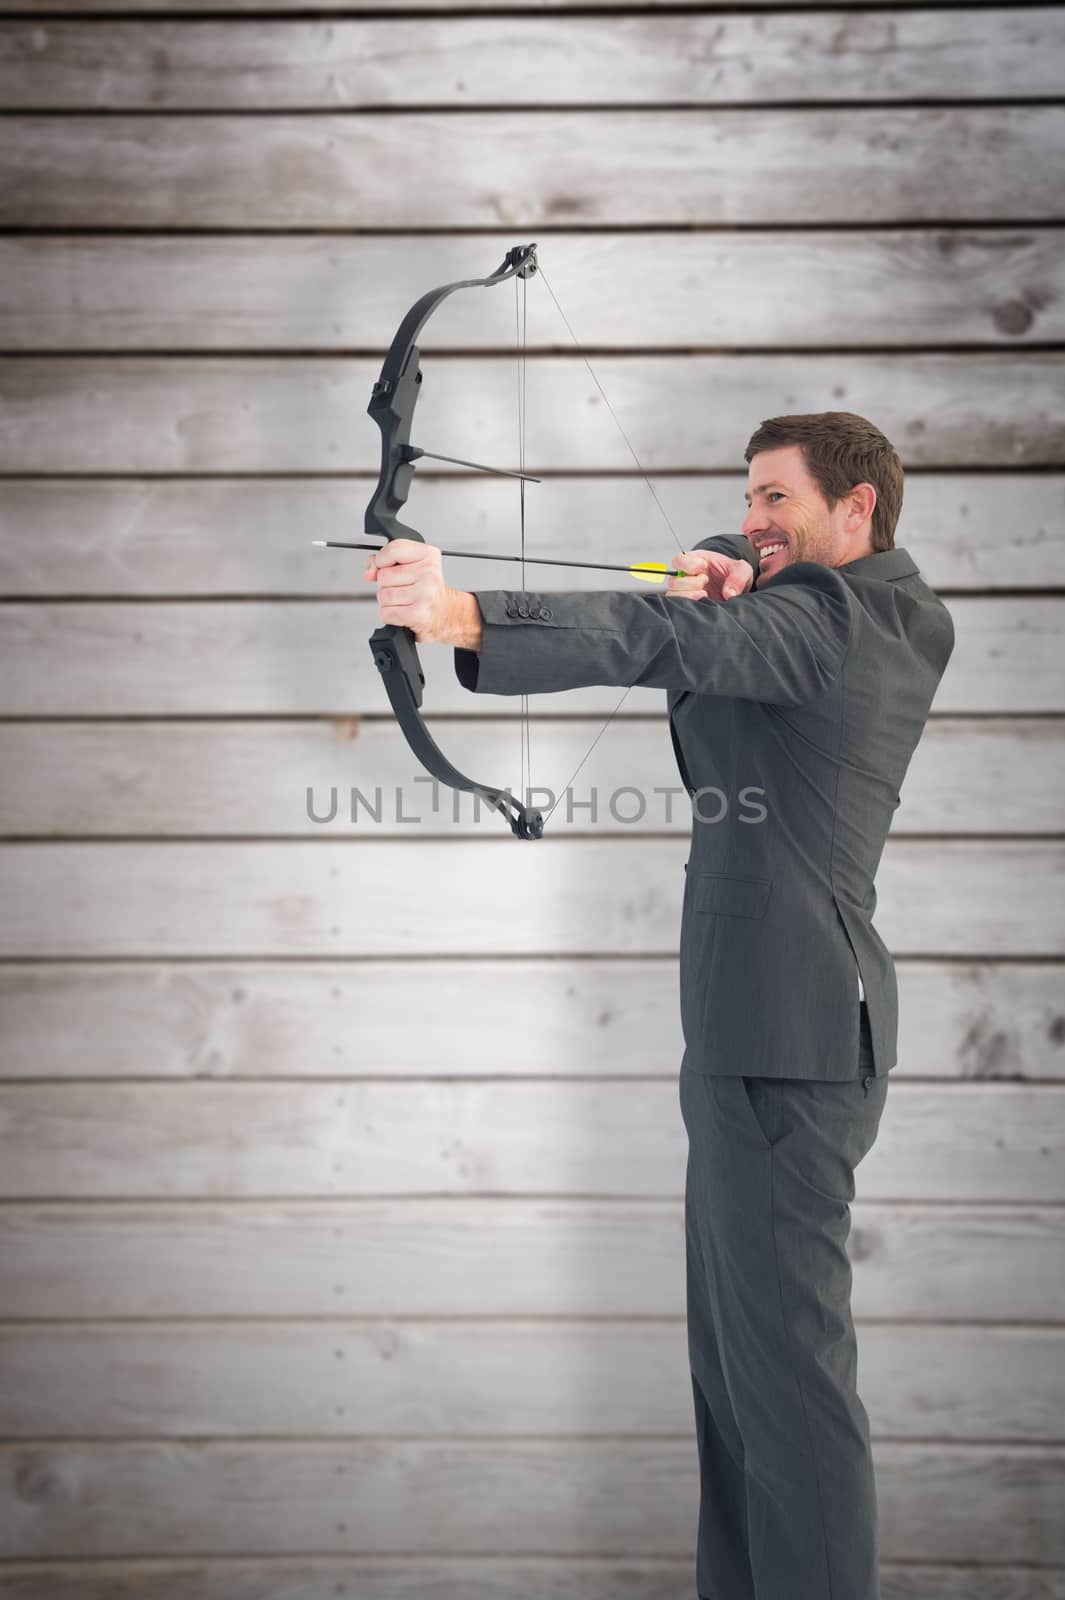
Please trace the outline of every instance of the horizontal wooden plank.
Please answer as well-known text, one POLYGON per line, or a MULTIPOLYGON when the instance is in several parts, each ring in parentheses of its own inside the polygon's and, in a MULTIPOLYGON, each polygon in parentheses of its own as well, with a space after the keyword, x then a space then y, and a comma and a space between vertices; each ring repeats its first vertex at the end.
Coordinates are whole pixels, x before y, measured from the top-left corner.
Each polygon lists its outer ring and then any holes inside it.
MULTIPOLYGON (((611 416, 580 356, 530 358, 524 370, 526 471, 536 474, 632 471, 621 423, 646 472, 734 470, 756 419, 788 412, 860 407, 894 443, 906 468, 1061 467, 1065 461, 1065 432, 1059 401, 1065 379, 1065 353, 1004 351, 942 354, 599 356, 594 369, 615 415, 611 416)), ((367 400, 381 366, 363 358, 129 357, 8 357, 0 360, 0 393, 6 416, 0 440, 0 471, 30 476, 63 473, 377 473, 381 435, 366 415, 367 400)), ((423 449, 506 468, 517 464, 516 363, 510 358, 431 359, 427 356, 415 437, 423 449)), ((526 495, 530 540, 554 507, 538 488, 526 495)), ((665 538, 661 515, 644 502, 653 538, 665 538)), ((511 547, 517 548, 516 486, 511 486, 511 547)), ((408 509, 416 527, 420 513, 415 484, 408 509)), ((509 300, 501 294, 492 313, 505 318, 509 300)))
MULTIPOLYGON (((478 1435, 513 1437, 686 1434, 690 1423, 691 1396, 683 1321, 619 1323, 463 1322, 282 1324, 28 1324, 0 1327, 0 1346, 8 1387, 4 1431, 9 1440, 54 1437, 58 1416, 69 1435, 115 1437, 321 1437, 374 1434, 396 1438, 478 1435), (524 1374, 518 1395, 512 1381, 516 1369, 524 1374)), ((862 1393, 875 1439, 1056 1442, 1059 1438, 1062 1329, 859 1323, 862 1393)))
POLYGON ((323 110, 416 107, 758 104, 767 94, 763 65, 768 53, 777 61, 771 92, 776 103, 1055 98, 1061 89, 1055 61, 1065 53, 1065 17, 1050 8, 1008 9, 856 13, 842 28, 836 15, 568 17, 556 15, 394 20, 270 21, 250 30, 244 22, 86 22, 8 23, 0 32, 0 103, 10 110, 323 110))
MULTIPOLYGON (((309 13, 315 16, 340 10, 349 14, 449 10, 455 4, 453 0, 376 0, 291 0, 196 0, 195 13, 200 16, 220 12, 236 17, 267 17, 280 11, 289 16, 309 13)), ((104 16, 111 13, 154 15, 173 11, 173 0, 5 0, 4 15, 45 17, 57 12, 64 16, 104 16)), ((649 11, 663 6, 676 11, 696 4, 703 10, 733 10, 736 0, 645 0, 649 11)), ((554 9, 563 13, 569 10, 616 9, 617 0, 559 0, 554 9)), ((791 6, 805 7, 809 0, 749 0, 749 9, 779 10, 791 6)), ((472 0, 462 9, 479 10, 498 10, 498 0, 472 0)), ((511 10, 540 10, 544 0, 516 0, 511 10)), ((842 11, 867 4, 868 0, 833 0, 834 8, 842 11)), ((940 0, 948 7, 969 8, 972 0, 940 0)))
MULTIPOLYGON (((374 602, 339 600, 331 605, 306 602, 130 605, 98 603, 9 605, 4 608, 0 648, 0 716, 246 714, 337 715, 339 740, 350 742, 364 711, 389 718, 391 713, 367 644, 377 620, 374 602)), ((457 683, 451 649, 431 644, 418 649, 426 673, 425 713, 504 714, 512 718, 510 743, 495 764, 511 768, 492 782, 520 784, 519 698, 471 694, 457 683)), ((1039 601, 993 602, 1012 614, 1012 630, 1000 610, 994 642, 1012 664, 994 661, 998 697, 1008 681, 1012 700, 1051 693, 1065 702, 1052 676, 1031 677, 1031 643, 1042 655, 1041 636, 1019 626, 1018 604, 1028 620, 1039 601), (1012 632, 1013 650, 1002 649, 1012 632)), ((598 687, 537 697, 536 710, 605 719, 620 697, 617 688, 598 687)), ((629 712, 662 717, 663 691, 634 688, 624 704, 629 712)), ((305 809, 305 779, 293 799, 305 809)), ((347 767, 353 782, 361 766, 361 757, 347 767)), ((461 763, 461 746, 457 740, 448 753, 461 763)), ((675 764, 667 764, 665 781, 676 780, 675 764)), ((411 757, 406 771, 413 777, 421 770, 411 757)), ((550 774, 560 788, 569 773, 550 774)))
MULTIPOLYGON (((372 479, 6 479, 0 499, 0 597, 316 595, 358 591, 361 556, 309 547, 309 538, 358 539, 372 479)), ((896 544, 907 549, 936 591, 1065 588, 1065 475, 1059 472, 908 472, 896 544)), ((673 538, 642 480, 634 477, 567 477, 544 480, 527 499, 528 553, 551 558, 612 562, 671 554, 673 538)), ((431 541, 446 547, 508 554, 520 549, 518 505, 512 484, 498 478, 418 476, 409 513, 431 541)), ((695 542, 716 532, 738 533, 744 514, 744 475, 659 477, 654 488, 681 543, 695 542)), ((465 589, 522 584, 520 567, 450 558, 445 566, 450 583, 465 589)), ((631 586, 626 574, 526 567, 527 585, 594 589, 631 586)))
MULTIPOLYGON (((482 1557, 302 1558, 183 1558, 179 1560, 0 1563, 6 1600, 261 1600, 265 1592, 274 1600, 332 1600, 349 1592, 363 1600, 419 1600, 430 1584, 436 1600, 525 1600, 533 1591, 542 1600, 606 1600, 690 1600, 692 1557, 649 1559, 542 1557, 482 1557)), ((1065 1569, 880 1562, 880 1600, 1065 1600, 1065 1569)))
MULTIPOLYGON (((19 1319, 265 1317, 682 1317, 685 1313, 683 1202, 418 1197, 399 1199, 226 1203, 219 1200, 0 1204, 0 1303, 19 1319)), ((1060 1271, 1065 1215, 1061 1207, 886 1204, 856 1199, 848 1248, 854 1271, 854 1316, 917 1322, 1065 1322, 1065 1281, 1060 1271)))
MULTIPOLYGON (((180 1550, 203 1554, 326 1552, 456 1554, 474 1551, 691 1557, 699 1503, 694 1439, 675 1440, 424 1441, 71 1443, 0 1446, 0 1550, 6 1557, 165 1554, 180 1550)), ((1065 1450, 1048 1446, 881 1444, 875 1448, 881 1551, 889 1559, 1056 1563, 1065 1562, 1065 1531, 1059 1517, 1065 1450)))
MULTIPOLYGON (((0 1360, 5 1376, 4 1434, 8 1440, 54 1437, 59 1426, 66 1437, 172 1438, 407 1437, 683 1436, 690 1430, 692 1402, 684 1321, 554 1322, 537 1319, 523 1322, 456 1321, 287 1323, 0 1324, 0 1360)), ((1065 1328, 910 1325, 890 1322, 858 1324, 861 1389, 874 1439, 928 1439, 981 1442, 1060 1442, 1061 1376, 1065 1328)))
MULTIPOLYGON (((0 846, 0 958, 239 957, 411 957, 449 955, 672 955, 677 948, 687 841, 648 839, 633 851, 623 839, 557 838, 523 850, 500 824, 490 863, 483 840, 247 843, 20 843, 0 846)), ((877 878, 877 927, 889 949, 900 955, 1049 957, 1065 954, 1065 844, 1054 842, 979 842, 902 839, 888 842, 877 878)))
MULTIPOLYGON (((886 347, 1045 343, 1065 336, 1065 229, 892 229, 881 231, 552 233, 541 242, 539 258, 578 338, 590 349, 886 347)), ((484 236, 277 236, 265 250, 260 236, 16 235, 0 238, 0 348, 8 351, 185 350, 383 350, 403 310, 431 286, 491 272, 514 242, 512 231, 484 236)), ((482 296, 459 294, 433 316, 431 348, 468 351, 510 348, 513 320, 487 314, 482 296)), ((569 349, 570 339, 542 285, 534 280, 527 288, 527 338, 530 350, 569 349)))
MULTIPOLYGON (((418 964, 418 1007, 409 1007, 411 968, 405 960, 358 963, 64 963, 0 965, 0 1075, 9 1079, 145 1078, 186 1080, 338 1077, 372 1068, 377 1078, 451 1076, 512 1078, 541 1074, 546 1059, 555 1077, 616 1078, 675 1072, 682 1050, 673 960, 643 959, 440 960, 418 964), (468 1049, 471 993, 476 996, 478 1038, 506 1040, 506 1049, 468 1049), (536 1029, 513 1028, 515 1016, 536 1017, 536 1029), (392 1019, 402 1011, 405 1025, 397 1032, 392 1019)), ((1045 1081, 1065 1079, 1065 1021, 1060 964, 913 961, 897 961, 900 1002, 899 1058, 891 1082, 923 1079, 1045 1081)))
MULTIPOLYGON (((378 615, 374 601, 338 599, 334 602, 163 602, 144 608, 122 603, 13 603, 5 607, 0 647, 0 715, 23 717, 299 716, 318 715, 339 719, 335 734, 343 743, 357 739, 361 715, 392 716, 367 644, 378 615)), ((953 598, 948 602, 957 635, 953 655, 933 700, 934 713, 1028 714, 1065 712, 1065 685, 1059 667, 1065 600, 1042 596, 1019 598, 953 598)), ((434 644, 419 648, 426 678, 425 715, 508 716, 510 738, 498 752, 486 781, 520 786, 520 697, 471 693, 457 681, 452 649, 434 644)), ((531 696, 532 720, 554 715, 590 718, 599 727, 621 702, 619 686, 601 686, 531 696)), ((663 718, 665 691, 636 686, 625 696, 623 713, 663 718)), ((573 775, 572 766, 548 770, 534 741, 532 781, 560 795, 573 775)), ((351 783, 371 788, 381 779, 356 748, 343 769, 351 783)), ((446 753, 460 764, 474 751, 469 730, 456 729, 446 753)), ((426 818, 433 809, 427 791, 413 786, 407 796, 406 814, 426 818)), ((679 785, 675 763, 664 743, 660 782, 679 785)), ((293 795, 293 804, 306 809, 306 777, 293 795)), ((424 776, 411 755, 405 770, 409 777, 424 776)), ((529 583, 536 594, 555 590, 529 583)))
POLYGON ((418 112, 383 118, 327 114, 256 117, 253 138, 242 115, 10 115, 0 147, 0 227, 36 227, 441 229, 681 225, 1061 221, 1065 191, 1065 106, 994 105, 974 107, 797 109, 418 112))
MULTIPOLYGON (((0 1085, 0 1199, 313 1198, 425 1195, 584 1195, 606 1198, 683 1197, 687 1134, 677 1111, 676 1071, 659 1080, 614 1084, 605 1099, 601 1079, 520 1083, 331 1081, 327 1083, 0 1085)), ((1000 1084, 908 1085, 894 1086, 875 1147, 863 1163, 857 1186, 864 1199, 881 1201, 1065 1202, 1065 1088, 1000 1084)))
MULTIPOLYGON (((388 718, 375 720, 88 722, 0 723, 0 812, 6 837, 230 836, 319 837, 335 806, 338 826, 350 819, 352 782, 370 796, 406 787, 409 815, 426 810, 411 780, 410 752, 388 718)), ((892 839, 918 833, 1004 835, 1051 834, 1061 830, 1061 795, 1065 790, 1065 718, 968 719, 939 716, 931 719, 912 759, 892 827, 892 839), (1024 787, 1014 780, 1024 770, 1024 787)), ((596 744, 571 792, 582 809, 562 803, 552 818, 554 833, 588 832, 624 835, 691 831, 691 809, 683 793, 670 791, 663 765, 666 749, 662 717, 629 722, 623 736, 596 744)), ((542 719, 536 723, 536 771, 574 773, 602 725, 599 720, 542 719)), ((436 718, 436 735, 448 749, 460 743, 470 772, 491 773, 513 738, 512 723, 487 717, 471 726, 436 718)), ((454 821, 450 809, 435 815, 428 809, 419 832, 448 836, 481 832, 471 808, 454 821)), ((382 805, 379 817, 360 809, 359 837, 406 836, 395 808, 382 805)))

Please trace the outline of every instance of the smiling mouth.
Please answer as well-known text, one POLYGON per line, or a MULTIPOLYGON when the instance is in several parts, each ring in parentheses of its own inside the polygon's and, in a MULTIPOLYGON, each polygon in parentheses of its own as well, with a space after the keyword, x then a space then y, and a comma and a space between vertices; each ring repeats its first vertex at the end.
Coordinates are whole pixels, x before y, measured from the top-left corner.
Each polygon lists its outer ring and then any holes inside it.
POLYGON ((779 547, 773 550, 772 554, 767 555, 760 550, 759 554, 760 564, 773 559, 775 555, 782 554, 787 548, 786 544, 782 542, 779 547))

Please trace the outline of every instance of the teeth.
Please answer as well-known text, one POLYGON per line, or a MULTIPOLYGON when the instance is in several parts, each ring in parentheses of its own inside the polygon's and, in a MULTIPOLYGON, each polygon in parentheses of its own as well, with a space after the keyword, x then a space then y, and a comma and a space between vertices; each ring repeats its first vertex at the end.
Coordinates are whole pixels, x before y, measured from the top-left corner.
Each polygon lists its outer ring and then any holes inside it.
POLYGON ((783 543, 761 547, 759 554, 761 558, 768 557, 784 547, 783 543))

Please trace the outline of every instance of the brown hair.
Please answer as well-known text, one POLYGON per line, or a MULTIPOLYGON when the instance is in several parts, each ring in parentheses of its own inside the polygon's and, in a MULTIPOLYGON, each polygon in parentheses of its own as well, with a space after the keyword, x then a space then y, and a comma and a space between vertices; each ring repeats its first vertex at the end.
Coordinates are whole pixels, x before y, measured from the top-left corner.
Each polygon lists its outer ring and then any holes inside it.
POLYGON ((894 548, 894 533, 902 506, 904 473, 900 459, 888 439, 865 418, 848 412, 825 412, 812 414, 783 416, 765 420, 750 438, 743 458, 748 463, 760 452, 799 445, 807 468, 831 510, 860 481, 873 485, 877 496, 871 523, 871 544, 874 552, 894 548))

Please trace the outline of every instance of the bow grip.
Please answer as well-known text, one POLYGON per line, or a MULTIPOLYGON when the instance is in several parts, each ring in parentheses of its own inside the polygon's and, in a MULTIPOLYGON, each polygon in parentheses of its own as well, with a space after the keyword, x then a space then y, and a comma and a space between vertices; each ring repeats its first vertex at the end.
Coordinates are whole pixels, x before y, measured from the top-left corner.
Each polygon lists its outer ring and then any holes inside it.
POLYGON ((414 634, 410 629, 398 625, 384 624, 377 628, 371 636, 370 643, 374 664, 382 674, 398 670, 406 680, 415 706, 420 707, 422 703, 425 678, 417 652, 414 634))

